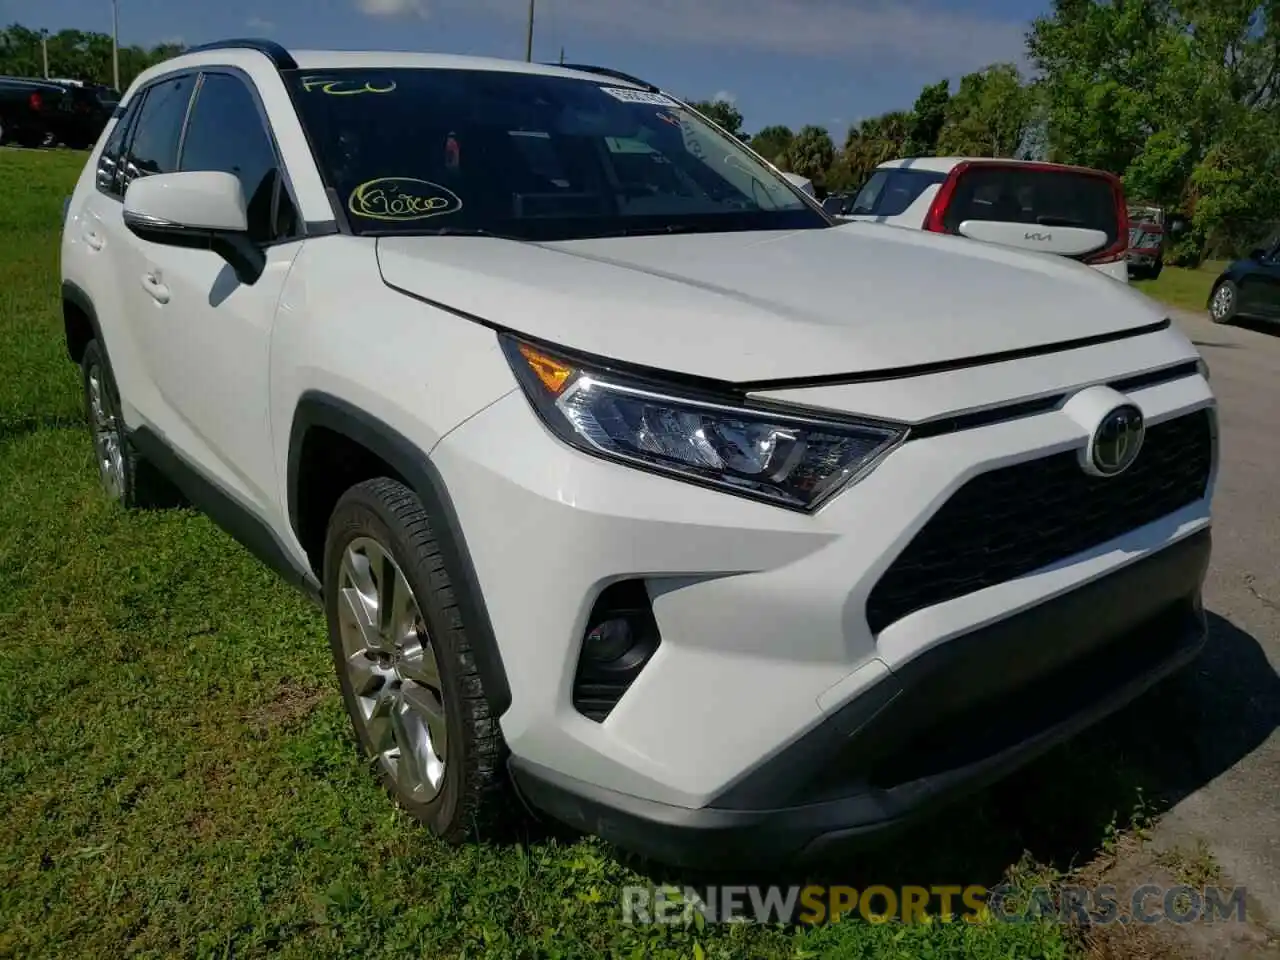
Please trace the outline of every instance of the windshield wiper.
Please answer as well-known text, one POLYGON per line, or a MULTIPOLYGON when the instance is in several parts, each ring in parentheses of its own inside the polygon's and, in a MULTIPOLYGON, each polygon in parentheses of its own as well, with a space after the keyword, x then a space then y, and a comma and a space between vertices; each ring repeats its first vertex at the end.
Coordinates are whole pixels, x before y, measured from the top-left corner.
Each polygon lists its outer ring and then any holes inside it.
POLYGON ((507 240, 515 242, 525 242, 523 238, 498 233, 481 228, 463 227, 442 227, 434 230, 416 230, 412 231, 391 229, 371 230, 362 231, 360 235, 377 238, 454 236, 471 236, 507 240))
POLYGON ((1084 222, 1070 218, 1044 215, 1036 217, 1036 223, 1040 225, 1047 226, 1076 227, 1085 227, 1084 222))
POLYGON ((425 235, 434 236, 475 236, 515 241, 519 241, 520 238, 498 233, 483 228, 446 226, 430 231, 425 231, 425 235))
POLYGON ((609 237, 645 236, 700 232, 696 227, 686 224, 667 224, 658 226, 636 227, 628 227, 600 234, 600 236, 609 237))

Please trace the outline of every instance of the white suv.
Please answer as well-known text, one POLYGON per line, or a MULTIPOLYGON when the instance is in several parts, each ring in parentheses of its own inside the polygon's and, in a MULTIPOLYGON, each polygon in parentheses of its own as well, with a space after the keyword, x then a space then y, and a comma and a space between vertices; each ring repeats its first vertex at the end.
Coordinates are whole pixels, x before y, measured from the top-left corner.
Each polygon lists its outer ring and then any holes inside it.
POLYGON ((1206 636, 1201 602, 1217 451, 1214 399, 1195 348, 1149 300, 1081 265, 928 233, 835 222, 758 157, 658 88, 610 72, 430 55, 299 52, 243 41, 197 49, 147 71, 130 87, 70 199, 62 255, 67 346, 82 374, 103 484, 126 505, 158 497, 162 474, 269 563, 322 600, 343 696, 360 741, 395 797, 439 835, 457 840, 502 820, 512 785, 530 808, 677 865, 782 860, 822 853, 997 777, 1124 703, 1196 655, 1206 636))

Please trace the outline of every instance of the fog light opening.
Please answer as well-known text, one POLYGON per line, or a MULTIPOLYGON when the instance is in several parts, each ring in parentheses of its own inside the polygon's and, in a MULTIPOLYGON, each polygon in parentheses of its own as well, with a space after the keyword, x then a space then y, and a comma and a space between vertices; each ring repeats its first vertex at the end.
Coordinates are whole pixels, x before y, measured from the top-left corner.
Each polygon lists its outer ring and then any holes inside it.
POLYGON ((625 617, 615 617, 603 621, 588 629, 584 641, 583 658, 595 664, 603 664, 616 661, 634 647, 633 633, 630 622, 625 617))
POLYGON ((658 647, 660 640, 648 593, 642 580, 629 580, 610 585, 601 594, 594 605, 582 638, 580 655, 573 690, 573 702, 576 709, 585 716, 598 722, 606 718, 635 680, 658 647))

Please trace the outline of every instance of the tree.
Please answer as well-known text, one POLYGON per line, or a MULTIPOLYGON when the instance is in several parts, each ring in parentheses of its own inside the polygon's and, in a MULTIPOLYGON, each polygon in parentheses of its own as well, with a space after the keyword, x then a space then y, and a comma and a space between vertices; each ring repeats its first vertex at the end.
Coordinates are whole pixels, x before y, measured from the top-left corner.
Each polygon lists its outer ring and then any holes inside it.
POLYGON ((860 186, 869 178, 876 167, 887 160, 896 159, 907 154, 907 146, 914 115, 903 111, 894 111, 883 115, 864 120, 849 130, 843 150, 835 165, 839 170, 837 180, 846 185, 842 189, 851 189, 860 186))
MULTIPOLYGON (((111 37, 106 34, 67 29, 47 37, 50 76, 90 81, 109 85, 113 81, 111 37)), ((40 32, 15 23, 0 31, 0 75, 36 77, 43 75, 43 60, 40 32)), ((162 44, 148 49, 137 46, 122 46, 119 51, 121 85, 127 86, 141 72, 151 66, 182 52, 183 46, 174 44, 162 44)))
POLYGON ((1175 251, 1174 261, 1197 261, 1208 249, 1227 254, 1248 248, 1250 234, 1263 234, 1280 215, 1280 52, 1280 17, 1274 0, 1146 0, 1104 3, 1093 0, 1055 0, 1050 13, 1034 22, 1028 48, 1042 75, 1050 158, 1102 168, 1123 175, 1127 196, 1189 213, 1192 228, 1175 251))
POLYGON ((939 138, 951 99, 949 80, 945 79, 935 84, 926 86, 917 98, 912 109, 904 151, 907 156, 931 156, 936 154, 939 138))
POLYGON ((785 159, 786 154, 796 136, 789 127, 778 125, 772 125, 764 128, 755 134, 750 141, 753 149, 762 156, 776 164, 785 159))
POLYGON ((735 105, 725 100, 716 100, 712 101, 692 101, 690 105, 740 140, 746 141, 750 138, 742 132, 742 126, 744 119, 742 114, 735 105))
POLYGON ((989 157, 1014 157, 1021 146, 1032 116, 1032 94, 1024 84, 1017 68, 1011 64, 996 64, 962 78, 957 93, 946 106, 944 121, 938 137, 937 150, 945 155, 989 157))
POLYGON ((832 164, 835 154, 835 148, 829 133, 823 126, 807 125, 797 133, 787 153, 788 166, 790 171, 808 178, 820 187, 824 181, 824 174, 832 164))

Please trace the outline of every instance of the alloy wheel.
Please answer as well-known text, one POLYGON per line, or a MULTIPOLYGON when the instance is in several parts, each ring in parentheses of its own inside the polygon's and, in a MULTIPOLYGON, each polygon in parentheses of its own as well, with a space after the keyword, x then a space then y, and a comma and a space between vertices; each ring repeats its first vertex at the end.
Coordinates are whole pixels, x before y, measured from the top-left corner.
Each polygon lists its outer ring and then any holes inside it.
POLYGON ((1229 315, 1233 305, 1234 295, 1232 290, 1228 284, 1223 284, 1214 292, 1211 308, 1214 318, 1220 320, 1224 319, 1229 315))
POLYGON ((106 493, 113 499, 121 499, 124 491, 124 453, 114 404, 100 363, 94 363, 90 368, 87 375, 89 395, 89 415, 100 480, 106 493))
POLYGON ((356 718, 383 769, 404 795, 418 804, 433 799, 443 786, 448 732, 439 667, 421 609, 410 585, 388 550, 369 537, 355 538, 345 549, 339 573, 337 605, 344 668, 356 701, 356 718))

